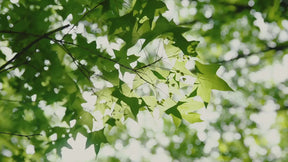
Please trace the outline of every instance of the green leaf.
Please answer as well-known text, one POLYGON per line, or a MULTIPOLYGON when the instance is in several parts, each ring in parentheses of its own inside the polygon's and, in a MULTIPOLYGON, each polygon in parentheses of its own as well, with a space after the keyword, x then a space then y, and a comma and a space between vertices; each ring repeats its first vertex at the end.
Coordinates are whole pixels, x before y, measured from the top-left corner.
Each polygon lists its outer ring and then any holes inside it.
POLYGON ((129 13, 125 15, 120 17, 114 18, 110 20, 112 23, 109 30, 109 34, 114 34, 118 36, 124 40, 125 40, 126 43, 130 45, 131 43, 132 45, 132 33, 136 22, 136 18, 134 17, 132 12, 129 13))
POLYGON ((110 72, 103 70, 102 73, 102 77, 100 77, 107 81, 111 83, 115 86, 117 86, 119 83, 119 72, 118 70, 108 71, 110 72))
POLYGON ((132 55, 128 56, 126 55, 127 53, 127 51, 124 51, 125 54, 122 54, 122 57, 120 54, 122 53, 117 53, 115 50, 115 52, 117 59, 120 58, 118 62, 117 60, 118 63, 124 65, 128 67, 131 67, 130 63, 131 65, 131 63, 136 61, 139 57, 139 56, 132 55))
POLYGON ((93 127, 93 121, 94 117, 90 114, 92 113, 87 112, 83 110, 79 112, 78 115, 79 124, 88 126, 88 127, 91 131, 93 127))
POLYGON ((145 41, 142 47, 142 49, 150 42, 157 37, 161 35, 169 33, 173 33, 177 35, 180 34, 189 30, 188 28, 180 27, 178 26, 172 21, 169 22, 167 19, 160 15, 156 22, 155 26, 151 31, 144 34, 141 37, 145 39, 145 41))
POLYGON ((196 48, 200 42, 198 41, 188 41, 180 34, 175 34, 174 37, 174 41, 175 41, 174 45, 178 47, 182 50, 184 54, 189 56, 196 57, 197 55, 196 48))
POLYGON ((204 106, 203 102, 196 101, 192 98, 187 98, 183 100, 180 101, 184 103, 180 105, 179 104, 178 109, 181 113, 182 115, 182 113, 186 113, 190 112, 195 111, 204 107, 205 105, 204 106))
POLYGON ((66 138, 59 137, 55 142, 55 147, 57 151, 57 153, 60 157, 61 155, 62 157, 61 150, 63 147, 67 147, 68 149, 72 149, 72 146, 66 142, 68 141, 69 137, 64 137, 66 138))
POLYGON ((53 142, 49 142, 48 144, 48 148, 44 151, 46 151, 46 153, 48 153, 54 149, 56 149, 56 151, 57 155, 61 157, 62 155, 61 150, 63 147, 67 147, 68 149, 72 149, 72 146, 69 144, 67 142, 69 138, 70 137, 64 137, 66 138, 60 137, 58 137, 57 140, 52 143, 53 142))
POLYGON ((160 16, 158 15, 164 13, 167 9, 167 8, 164 2, 158 0, 148 1, 147 1, 146 5, 144 2, 144 9, 143 6, 143 1, 139 0, 140 1, 136 1, 136 3, 134 7, 134 14, 137 13, 141 13, 140 18, 140 19, 146 16, 148 19, 151 26, 153 21, 153 20, 155 16, 160 16), (141 12, 142 10, 142 14, 141 12))
POLYGON ((167 19, 160 15, 156 22, 155 26, 151 31, 144 34, 141 37, 146 39, 142 47, 143 48, 150 42, 157 37, 162 35, 162 36, 166 35, 169 39, 170 38, 172 33, 172 38, 174 42, 173 45, 181 49, 184 54, 190 56, 194 57, 197 56, 196 48, 199 43, 199 41, 187 41, 186 38, 184 38, 182 34, 187 31, 189 30, 189 28, 181 27, 177 25, 172 21, 169 22, 167 19))
POLYGON ((147 104, 146 105, 152 108, 154 108, 157 104, 157 100, 155 96, 144 96, 142 97, 143 101, 147 104))
POLYGON ((188 95, 188 98, 191 98, 197 96, 197 93, 198 87, 189 94, 191 95, 188 95))
POLYGON ((225 81, 217 76, 216 73, 220 66, 220 65, 213 64, 215 65, 206 65, 196 61, 196 66, 199 71, 198 75, 197 73, 199 83, 197 93, 202 98, 204 102, 209 103, 210 99, 211 91, 212 89, 224 91, 233 91, 225 81))
POLYGON ((172 114, 171 114, 173 121, 173 122, 176 127, 176 128, 180 127, 181 123, 182 123, 182 119, 181 119, 177 117, 172 114))
POLYGON ((185 103, 183 102, 177 102, 177 104, 171 107, 165 111, 168 115, 171 114, 172 114, 176 117, 180 119, 182 119, 181 113, 180 112, 177 108, 181 105, 185 103))
POLYGON ((154 70, 151 70, 155 76, 159 79, 166 80, 166 78, 164 77, 158 72, 154 70))
POLYGON ((100 149, 102 143, 106 143, 108 142, 105 135, 104 134, 104 129, 100 129, 102 130, 91 132, 92 133, 88 133, 86 144, 86 150, 89 146, 94 145, 94 147, 96 154, 97 155, 100 149))
POLYGON ((193 111, 197 110, 204 107, 204 105, 202 102, 196 101, 191 98, 187 98, 187 99, 177 102, 177 104, 171 107, 165 111, 165 113, 171 115, 173 119, 175 126, 179 127, 181 123, 181 119, 187 120, 187 121, 191 123, 199 122, 203 121, 200 118, 200 114, 194 113, 193 111))
POLYGON ((80 1, 74 0, 65 1, 67 0, 60 0, 60 2, 64 9, 60 10, 57 10, 57 12, 61 15, 63 19, 67 19, 65 18, 70 14, 72 14, 73 18, 72 23, 75 23, 80 19, 81 15, 80 13, 84 12, 83 11, 83 7, 80 1))
MULTIPOLYGON (((196 101, 195 100, 191 98, 187 98, 183 100, 182 99, 183 104, 179 106, 178 107, 179 112, 180 112, 183 119, 191 123, 199 122, 203 121, 200 118, 200 114, 193 112, 204 107, 206 105, 202 102, 196 101)), ((195 89, 194 91, 191 93, 194 93, 195 89)))
POLYGON ((184 74, 185 75, 192 76, 196 76, 192 73, 190 73, 192 72, 188 70, 185 66, 185 63, 186 65, 187 61, 182 61, 176 60, 175 64, 173 68, 173 70, 174 68, 176 72, 180 72, 184 74))
POLYGON ((110 118, 105 122, 111 126, 115 126, 116 124, 116 120, 114 118, 110 118))
POLYGON ((192 112, 188 113, 183 114, 185 113, 182 114, 183 119, 184 119, 190 123, 192 124, 198 122, 202 122, 203 121, 200 117, 201 115, 197 113, 193 113, 192 112))
POLYGON ((128 97, 123 94, 118 90, 120 89, 115 89, 117 90, 113 91, 112 96, 116 97, 117 98, 118 98, 117 104, 118 103, 120 106, 121 104, 120 100, 121 101, 122 101, 128 105, 131 111, 134 116, 135 117, 136 117, 139 111, 139 109, 143 106, 139 104, 139 99, 135 97, 128 97))

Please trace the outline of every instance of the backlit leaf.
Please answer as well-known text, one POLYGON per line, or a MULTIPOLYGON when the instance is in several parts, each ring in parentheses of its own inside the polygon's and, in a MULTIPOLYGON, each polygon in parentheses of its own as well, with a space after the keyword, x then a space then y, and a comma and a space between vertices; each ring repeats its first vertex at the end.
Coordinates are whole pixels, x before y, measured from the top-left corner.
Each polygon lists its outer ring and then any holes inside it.
POLYGON ((217 70, 219 69, 220 65, 209 65, 201 64, 200 62, 196 62, 196 66, 200 73, 197 74, 199 83, 197 91, 197 95, 201 96, 203 100, 207 103, 210 101, 211 90, 214 89, 224 91, 232 91, 232 90, 226 82, 222 79, 216 75, 217 70))

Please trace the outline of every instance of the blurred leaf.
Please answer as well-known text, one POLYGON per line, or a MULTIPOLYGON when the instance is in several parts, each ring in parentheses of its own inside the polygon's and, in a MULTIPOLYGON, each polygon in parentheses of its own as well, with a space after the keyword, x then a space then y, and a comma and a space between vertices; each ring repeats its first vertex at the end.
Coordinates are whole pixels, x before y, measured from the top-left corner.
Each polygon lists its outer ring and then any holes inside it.
POLYGON ((108 142, 104 134, 104 129, 101 130, 97 131, 96 131, 89 133, 88 134, 86 144, 85 148, 86 146, 86 150, 89 146, 94 145, 94 148, 97 155, 100 149, 101 143, 106 143, 108 142))
POLYGON ((198 122, 202 122, 203 120, 202 121, 200 117, 201 115, 197 113, 193 113, 189 112, 191 113, 184 113, 186 114, 183 113, 182 115, 183 119, 184 119, 190 123, 192 124, 198 122))

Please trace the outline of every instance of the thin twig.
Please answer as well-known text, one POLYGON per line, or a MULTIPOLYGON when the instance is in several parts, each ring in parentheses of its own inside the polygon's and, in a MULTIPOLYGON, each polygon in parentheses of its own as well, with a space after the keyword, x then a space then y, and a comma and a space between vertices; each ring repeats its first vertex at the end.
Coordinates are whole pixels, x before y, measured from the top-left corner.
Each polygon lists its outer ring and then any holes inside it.
MULTIPOLYGON (((80 71, 88 81, 91 85, 91 86, 95 87, 94 86, 90 79, 89 75, 87 75, 84 71, 84 70, 89 73, 90 73, 89 70, 84 67, 84 65, 83 65, 79 62, 78 61, 72 54, 69 49, 64 45, 66 44, 62 44, 58 42, 54 42, 58 45, 69 55, 74 63, 78 68, 80 71)), ((97 94, 96 93, 92 88, 93 94, 97 94)))
POLYGON ((22 101, 18 100, 14 100, 8 99, 0 99, 0 103, 1 101, 8 102, 14 102, 18 103, 22 101))
POLYGON ((15 60, 21 56, 29 49, 35 44, 39 42, 41 40, 58 31, 60 31, 70 26, 71 25, 64 25, 66 26, 62 26, 56 29, 42 35, 41 36, 30 43, 19 52, 11 59, 4 64, 0 66, 0 73, 4 71, 3 70, 5 71, 5 68, 10 64, 15 61, 15 60))
POLYGON ((37 37, 41 37, 41 35, 32 33, 22 32, 18 31, 6 30, 0 30, 0 33, 3 34, 19 34, 32 36, 37 37))
POLYGON ((36 136, 43 136, 40 134, 34 134, 26 135, 15 133, 5 132, 1 132, 0 130, 0 134, 3 134, 16 136, 25 137, 29 139, 30 141, 31 137, 36 136))
MULTIPOLYGON (((23 34, 30 35, 36 37, 40 37, 35 40, 40 41, 37 39, 42 38, 40 39, 47 39, 51 40, 61 47, 72 59, 72 60, 79 69, 84 76, 91 82, 88 75, 84 72, 84 70, 89 73, 89 71, 80 63, 78 61, 72 54, 69 49, 64 45, 66 44, 73 45, 77 47, 81 48, 92 54, 95 54, 95 52, 81 46, 72 42, 68 42, 63 40, 59 40, 49 37, 49 35, 48 33, 41 36, 36 34, 22 32, 12 31, 0 31, 0 32, 14 34, 23 34)), ((120 63, 117 61, 107 57, 100 55, 102 54, 97 54, 98 57, 112 62, 115 63, 119 64, 119 66, 124 68, 133 72, 141 78, 142 80, 156 88, 156 86, 152 83, 146 79, 141 75, 139 70, 149 67, 155 64, 161 60, 163 58, 161 57, 153 62, 138 68, 132 68, 120 63)), ((10 67, 1 71, 0 72, 6 71, 17 67, 20 65, 16 65, 11 67, 10 67)), ((37 43, 33 41, 31 46, 28 47, 30 48, 34 43, 37 43)), ((49 32, 50 33, 54 31, 49 32)), ((12 59, 11 63, 13 61, 12 59)))
POLYGON ((95 53, 95 52, 90 50, 90 49, 80 46, 77 44, 70 42, 68 42, 60 40, 56 40, 52 39, 54 41, 63 42, 63 44, 69 44, 80 48, 90 53, 91 54, 95 54, 100 58, 104 59, 111 62, 119 64, 119 66, 120 66, 131 71, 136 72, 136 69, 134 69, 118 62, 118 61, 112 59, 101 55, 102 54, 95 53))
POLYGON ((245 55, 241 54, 243 55, 238 55, 238 56, 229 60, 223 60, 215 62, 215 63, 220 64, 232 62, 237 60, 241 58, 246 58, 253 55, 267 52, 271 50, 282 50, 288 48, 287 46, 283 45, 284 46, 280 46, 272 47, 274 48, 269 47, 263 50, 256 52, 252 52, 245 55))
POLYGON ((0 73, 11 70, 12 69, 19 67, 23 65, 29 64, 27 63, 30 61, 27 60, 25 61, 20 64, 15 65, 2 70, 1 72, 0 70, 0 73))
POLYGON ((151 66, 155 64, 161 60, 162 58, 161 56, 160 58, 149 64, 143 66, 135 69, 136 70, 138 70, 146 68, 151 66))
POLYGON ((95 9, 102 4, 103 1, 101 2, 93 7, 93 8, 84 13, 81 17, 71 28, 62 38, 61 40, 65 40, 64 39, 73 29, 73 27, 74 29, 76 25, 85 17, 89 14, 95 9))
MULTIPOLYGON (((2 33, 19 34, 31 35, 32 36, 37 37, 39 36, 44 38, 42 39, 47 39, 51 40, 59 45, 63 47, 64 44, 67 44, 76 46, 83 49, 92 54, 94 54, 96 53, 86 48, 79 46, 79 45, 72 42, 65 41, 63 40, 59 40, 49 37, 49 35, 39 35, 31 33, 21 32, 15 31, 0 31, 0 33, 3 32, 2 33), (58 44, 59 43, 61 44, 58 44)), ((135 72, 141 69, 143 69, 151 66, 155 64, 161 60, 163 58, 161 57, 155 61, 151 63, 138 68, 136 68, 134 69, 125 65, 121 64, 117 61, 106 57, 101 55, 98 55, 98 57, 99 57, 106 60, 119 64, 120 66, 124 68, 132 71, 135 72)), ((0 73, 4 71, 10 70, 10 69, 18 67, 19 66, 14 66, 7 69, 0 71, 0 73)), ((67 50, 67 46, 65 51, 70 55, 66 50, 67 50)), ((85 69, 86 71, 88 70, 86 69, 85 69)))

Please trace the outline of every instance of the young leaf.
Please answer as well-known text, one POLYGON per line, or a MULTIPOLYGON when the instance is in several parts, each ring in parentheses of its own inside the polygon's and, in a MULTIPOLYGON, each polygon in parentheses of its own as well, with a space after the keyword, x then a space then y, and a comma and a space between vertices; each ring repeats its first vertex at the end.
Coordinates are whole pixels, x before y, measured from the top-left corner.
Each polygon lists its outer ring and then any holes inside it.
POLYGON ((181 113, 182 115, 182 113, 186 113, 190 112, 195 111, 204 107, 204 106, 203 102, 196 101, 192 98, 188 98, 180 101, 184 103, 180 105, 179 104, 178 109, 181 113))
POLYGON ((190 123, 192 124, 198 122, 202 122, 202 119, 200 118, 200 114, 196 113, 190 113, 192 112, 188 113, 182 114, 183 119, 184 119, 190 123))
POLYGON ((142 98, 144 102, 145 102, 147 106, 154 108, 157 104, 157 100, 155 96, 143 96, 142 98))
POLYGON ((210 100, 211 91, 212 89, 224 91, 233 91, 225 81, 216 75, 217 70, 219 69, 220 65, 206 65, 196 61, 196 66, 200 73, 197 73, 199 83, 197 93, 202 98, 204 102, 208 103, 210 100))
POLYGON ((173 122, 176 127, 176 128, 180 127, 181 123, 182 123, 182 119, 181 119, 177 117, 172 114, 171 114, 173 121, 173 122))

